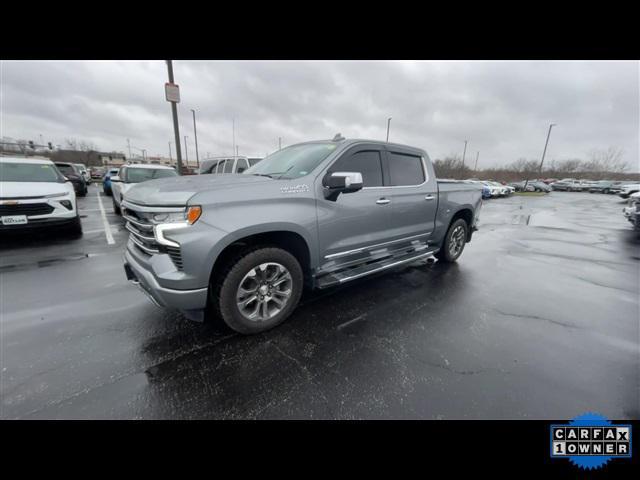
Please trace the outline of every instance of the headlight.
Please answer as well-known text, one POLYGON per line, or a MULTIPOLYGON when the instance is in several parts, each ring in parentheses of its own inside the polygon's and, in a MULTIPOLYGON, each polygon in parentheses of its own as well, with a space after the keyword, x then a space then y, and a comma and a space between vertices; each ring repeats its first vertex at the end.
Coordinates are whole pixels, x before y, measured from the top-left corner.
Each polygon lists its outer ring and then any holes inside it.
POLYGON ((190 225, 195 223, 199 218, 201 214, 201 206, 190 206, 183 212, 165 212, 153 213, 152 218, 153 222, 157 224, 168 224, 185 222, 190 225))

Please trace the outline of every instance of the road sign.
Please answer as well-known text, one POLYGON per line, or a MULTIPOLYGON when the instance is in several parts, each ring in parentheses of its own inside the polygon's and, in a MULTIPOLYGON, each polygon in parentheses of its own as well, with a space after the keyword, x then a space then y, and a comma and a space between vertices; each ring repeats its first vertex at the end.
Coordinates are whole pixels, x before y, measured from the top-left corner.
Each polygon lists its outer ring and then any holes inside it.
POLYGON ((165 92, 166 100, 170 102, 176 103, 180 103, 180 99, 179 86, 168 82, 165 85, 165 92))

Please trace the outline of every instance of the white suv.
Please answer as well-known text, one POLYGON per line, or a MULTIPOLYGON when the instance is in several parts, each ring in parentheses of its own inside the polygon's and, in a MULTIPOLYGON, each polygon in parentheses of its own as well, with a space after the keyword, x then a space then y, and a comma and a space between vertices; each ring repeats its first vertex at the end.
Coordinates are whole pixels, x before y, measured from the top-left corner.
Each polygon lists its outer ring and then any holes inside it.
POLYGON ((16 157, 0 157, 0 232, 5 232, 41 228, 66 227, 76 236, 82 235, 81 221, 77 209, 76 197, 73 185, 61 174, 52 161, 45 159, 22 158, 16 157))
POLYGON ((117 176, 111 176, 110 180, 113 202, 113 211, 117 214, 121 214, 121 205, 124 195, 134 184, 156 179, 170 177, 177 177, 178 175, 175 169, 172 167, 155 164, 131 164, 122 166, 119 170, 117 176))

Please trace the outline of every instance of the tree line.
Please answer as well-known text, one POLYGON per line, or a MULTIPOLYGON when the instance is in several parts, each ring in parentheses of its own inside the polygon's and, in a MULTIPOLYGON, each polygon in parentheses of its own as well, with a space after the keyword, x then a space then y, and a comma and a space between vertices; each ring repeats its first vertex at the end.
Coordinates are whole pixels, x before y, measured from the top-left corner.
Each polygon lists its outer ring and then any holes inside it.
MULTIPOLYGON (((540 171, 540 160, 533 160, 522 158, 501 167, 493 167, 475 171, 467 161, 464 165, 460 156, 450 155, 442 159, 436 159, 433 163, 438 178, 461 179, 475 178, 483 180, 494 180, 502 182, 511 182, 537 178, 543 179, 550 178, 572 178, 590 180, 640 180, 640 173, 630 172, 632 166, 623 159, 624 153, 622 149, 615 147, 610 147, 606 149, 597 149, 590 151, 586 159, 578 159, 554 160, 546 161, 540 171)), ((636 171, 640 166, 636 164, 636 171)))

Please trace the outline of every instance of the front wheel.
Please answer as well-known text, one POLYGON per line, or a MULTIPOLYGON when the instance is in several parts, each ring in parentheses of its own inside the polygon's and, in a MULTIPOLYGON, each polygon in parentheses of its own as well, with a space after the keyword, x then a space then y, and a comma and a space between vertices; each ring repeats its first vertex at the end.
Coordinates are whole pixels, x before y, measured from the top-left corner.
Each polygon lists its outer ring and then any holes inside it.
POLYGON ((465 220, 460 218, 451 224, 440 249, 435 255, 438 260, 448 263, 455 262, 462 252, 466 243, 468 230, 468 225, 465 220))
POLYGON ((287 251, 273 247, 256 247, 243 253, 227 265, 227 269, 212 283, 210 291, 210 307, 231 329, 243 334, 254 334, 263 332, 276 326, 286 320, 296 307, 302 294, 303 282, 303 274, 301 266, 295 257, 287 251))
POLYGON ((121 215, 121 208, 116 203, 115 198, 112 199, 113 208, 113 212, 118 215, 121 215))

